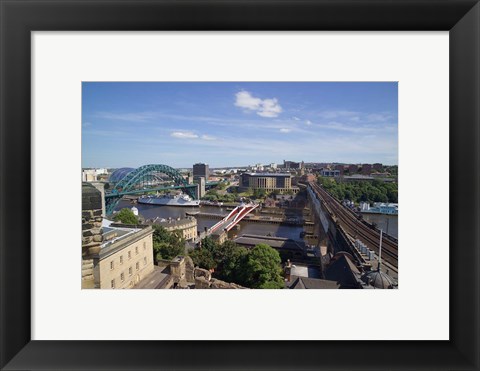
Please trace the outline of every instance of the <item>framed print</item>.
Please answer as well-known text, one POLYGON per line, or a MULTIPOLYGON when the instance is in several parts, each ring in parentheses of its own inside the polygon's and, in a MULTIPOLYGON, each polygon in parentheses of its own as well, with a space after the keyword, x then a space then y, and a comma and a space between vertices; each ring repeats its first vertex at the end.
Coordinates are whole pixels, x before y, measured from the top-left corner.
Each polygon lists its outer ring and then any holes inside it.
MULTIPOLYGON (((2 1, 1 58, 1 162, 1 369, 35 369, 478 369, 478 230, 479 53, 480 7, 476 1, 372 2, 179 1, 6 1, 2 1), (340 206, 325 199, 333 193, 344 203, 329 222, 320 216, 311 223, 329 236, 335 226, 335 239, 356 247, 363 266, 347 263, 358 258, 332 254, 319 236, 301 258, 329 255, 329 262, 318 266, 318 277, 300 275, 315 270, 299 263, 298 249, 260 245, 259 241, 286 244, 285 230, 272 229, 268 236, 235 233, 256 223, 309 224, 308 216, 293 213, 303 208, 301 193, 322 199, 324 210, 340 206), (151 241, 169 236, 161 228, 202 219, 200 213, 231 201, 225 214, 191 233, 187 227, 181 230, 197 255, 151 241), (392 235, 393 221, 381 225, 362 220, 380 241, 379 247, 354 226, 342 238, 347 222, 338 216, 345 207, 365 214, 397 209, 400 205, 397 241, 392 235), (102 177, 101 167, 117 169, 102 198, 96 189, 80 187, 80 178, 102 177), (368 197, 347 184, 351 174, 372 180, 383 192, 368 197), (153 203, 190 203, 189 214, 167 219, 153 203), (231 252, 246 258, 231 261, 231 270, 214 254, 227 249, 222 237, 246 246, 231 252), (327 273, 339 261, 359 278, 349 282, 327 273), (120 288, 249 288, 265 290, 110 290, 120 288), (352 288, 389 288, 396 290, 339 290, 281 291, 272 288, 352 288), (268 254, 276 263, 270 272, 255 270, 268 254), (120 207, 120 196, 138 204, 120 207), (307 175, 320 174, 321 189, 307 175), (332 181, 345 171, 346 184, 332 181), (168 264, 169 274, 153 267, 168 264), (396 241, 399 258, 391 254, 396 241), (271 216, 284 207, 289 213, 271 216), (78 240, 82 238, 81 268, 78 240), (204 237, 218 239, 209 246, 204 237), (213 187, 205 198, 203 187, 213 187), (362 170, 348 167, 360 162, 362 170), (323 165, 316 159, 330 156, 323 165), (379 287, 374 276, 384 279, 379 287)), ((293 229, 303 240, 310 231, 293 229)))

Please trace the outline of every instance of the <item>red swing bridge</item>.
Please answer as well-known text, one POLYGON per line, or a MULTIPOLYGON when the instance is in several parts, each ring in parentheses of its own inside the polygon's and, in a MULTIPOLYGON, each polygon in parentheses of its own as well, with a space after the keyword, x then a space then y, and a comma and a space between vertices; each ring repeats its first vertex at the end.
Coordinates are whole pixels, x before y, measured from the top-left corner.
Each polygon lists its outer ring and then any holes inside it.
POLYGON ((238 224, 243 218, 254 210, 259 206, 258 204, 251 203, 247 204, 242 204, 233 209, 230 213, 217 223, 207 230, 207 235, 211 235, 212 233, 224 231, 228 232, 238 224))

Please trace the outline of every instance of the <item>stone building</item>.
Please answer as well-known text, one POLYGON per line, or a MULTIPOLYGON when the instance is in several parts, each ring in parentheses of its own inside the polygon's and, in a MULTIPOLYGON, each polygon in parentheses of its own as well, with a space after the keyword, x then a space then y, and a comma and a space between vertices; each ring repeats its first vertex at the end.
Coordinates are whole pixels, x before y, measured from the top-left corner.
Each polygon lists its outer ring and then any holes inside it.
POLYGON ((82 288, 94 288, 94 256, 99 253, 103 241, 102 230, 102 201, 101 192, 92 185, 88 183, 82 183, 82 263, 81 270, 82 284, 82 288))
POLYGON ((104 241, 98 254, 93 257, 94 263, 94 268, 95 288, 107 289, 132 288, 153 271, 153 229, 149 226, 144 225, 135 227, 111 224, 113 225, 104 228, 104 241))
POLYGON ((112 224, 103 227, 102 206, 102 193, 90 183, 82 183, 82 267, 81 271, 82 281, 81 288, 131 288, 153 271, 153 229, 149 226, 130 226, 118 224, 112 224))
POLYGON ((195 217, 191 216, 186 217, 180 220, 180 218, 176 219, 171 218, 167 219, 163 219, 157 218, 151 220, 147 220, 147 223, 152 224, 159 225, 163 227, 170 232, 176 230, 182 231, 183 237, 186 241, 192 241, 196 238, 197 234, 197 221, 195 217))
POLYGON ((237 284, 233 283, 229 283, 218 279, 212 278, 210 270, 202 269, 198 267, 194 269, 195 289, 246 289, 246 288, 237 284))
POLYGON ((240 181, 240 191, 244 191, 248 189, 247 188, 264 190, 268 192, 277 191, 281 193, 292 191, 295 193, 298 192, 298 188, 292 186, 292 178, 291 174, 283 173, 242 173, 240 181))

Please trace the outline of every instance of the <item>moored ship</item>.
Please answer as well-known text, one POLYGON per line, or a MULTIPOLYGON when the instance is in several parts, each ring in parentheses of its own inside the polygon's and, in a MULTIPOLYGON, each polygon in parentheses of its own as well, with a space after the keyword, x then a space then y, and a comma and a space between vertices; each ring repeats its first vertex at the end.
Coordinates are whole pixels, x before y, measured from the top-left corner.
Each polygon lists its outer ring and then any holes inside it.
POLYGON ((180 193, 181 194, 170 195, 168 194, 152 196, 150 195, 140 197, 137 202, 142 204, 146 204, 168 206, 192 207, 196 207, 200 205, 200 200, 194 200, 186 194, 180 193))
POLYGON ((374 203, 373 207, 370 206, 369 203, 365 202, 366 203, 361 203, 360 208, 360 212, 365 213, 376 214, 397 215, 398 215, 398 204, 390 203, 374 203))

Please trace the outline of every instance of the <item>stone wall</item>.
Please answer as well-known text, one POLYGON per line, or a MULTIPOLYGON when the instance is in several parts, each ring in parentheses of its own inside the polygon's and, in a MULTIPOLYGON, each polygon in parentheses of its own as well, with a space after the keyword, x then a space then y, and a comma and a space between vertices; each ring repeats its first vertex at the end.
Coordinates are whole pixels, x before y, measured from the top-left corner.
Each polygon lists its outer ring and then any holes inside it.
POLYGON ((101 192, 89 183, 82 183, 82 288, 86 288, 90 286, 88 281, 93 281, 94 277, 93 273, 94 267, 93 257, 98 254, 103 240, 102 231, 102 201, 101 192))
POLYGON ((197 268, 194 269, 195 289, 246 289, 246 288, 234 283, 230 283, 216 279, 211 277, 211 272, 205 269, 197 268))

